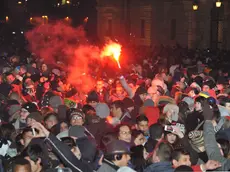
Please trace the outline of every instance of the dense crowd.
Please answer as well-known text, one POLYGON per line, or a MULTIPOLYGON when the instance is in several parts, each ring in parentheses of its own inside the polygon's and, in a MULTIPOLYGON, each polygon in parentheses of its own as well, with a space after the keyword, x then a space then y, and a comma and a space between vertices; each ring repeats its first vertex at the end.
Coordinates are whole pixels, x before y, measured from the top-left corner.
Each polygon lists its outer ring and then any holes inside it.
POLYGON ((133 54, 132 64, 119 71, 114 72, 112 78, 106 74, 114 70, 99 72, 105 74, 92 76, 95 81, 94 89, 86 93, 82 91, 80 87, 76 87, 67 82, 68 73, 57 65, 50 65, 35 55, 18 56, 5 53, 1 53, 0 76, 0 118, 1 122, 0 129, 0 171, 7 172, 73 171, 80 172, 130 172, 135 171, 139 172, 206 171, 230 171, 229 147, 230 113, 230 83, 228 63, 229 52, 225 51, 195 50, 188 50, 178 46, 172 47, 159 46, 152 49, 136 48, 133 54))

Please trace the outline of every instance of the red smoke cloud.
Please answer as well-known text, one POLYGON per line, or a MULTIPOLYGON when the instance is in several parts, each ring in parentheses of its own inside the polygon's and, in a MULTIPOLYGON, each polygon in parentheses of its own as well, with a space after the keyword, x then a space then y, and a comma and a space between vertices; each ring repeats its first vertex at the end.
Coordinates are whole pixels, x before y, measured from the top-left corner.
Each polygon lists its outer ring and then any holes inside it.
POLYGON ((29 43, 29 47, 31 51, 40 57, 44 59, 45 63, 55 65, 57 61, 65 62, 66 66, 65 70, 69 72, 68 79, 67 77, 68 82, 74 85, 79 89, 83 91, 88 91, 94 87, 94 80, 87 74, 93 73, 95 68, 89 66, 92 62, 95 64, 100 62, 100 51, 98 47, 93 46, 89 45, 83 27, 74 28, 62 22, 58 22, 53 24, 46 24, 40 25, 36 27, 32 30, 26 33, 26 37, 29 43), (82 75, 85 73, 87 75, 82 75))
MULTIPOLYGON (((30 51, 34 53, 41 58, 43 58, 45 63, 55 65, 57 65, 57 61, 61 61, 65 64, 64 68, 69 74, 67 79, 68 83, 69 83, 77 87, 80 91, 86 92, 94 88, 95 80, 91 77, 92 73, 95 76, 100 77, 100 75, 103 71, 102 67, 112 67, 110 60, 114 63, 114 59, 104 59, 103 51, 101 51, 98 47, 90 45, 89 44, 85 34, 84 28, 82 27, 73 28, 65 22, 59 22, 46 24, 40 24, 30 31, 26 33, 26 37, 29 43, 30 51)), ((108 44, 115 44, 112 41, 108 44)))

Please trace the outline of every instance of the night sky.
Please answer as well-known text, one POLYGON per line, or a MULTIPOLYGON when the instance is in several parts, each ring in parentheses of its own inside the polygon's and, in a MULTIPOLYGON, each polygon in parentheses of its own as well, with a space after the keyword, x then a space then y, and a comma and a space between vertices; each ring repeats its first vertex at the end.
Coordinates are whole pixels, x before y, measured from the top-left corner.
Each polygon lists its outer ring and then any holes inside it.
MULTIPOLYGON (((54 18, 62 18, 68 16, 74 18, 75 22, 75 26, 78 25, 82 24, 85 17, 89 17, 88 23, 86 27, 87 30, 90 35, 94 35, 96 31, 97 18, 96 5, 96 0, 78 0, 80 1, 80 5, 76 8, 72 8, 72 10, 66 9, 54 8, 54 4, 57 4, 58 0, 27 0, 28 5, 26 9, 23 5, 18 5, 18 0, 0 0, 4 3, 0 5, 0 19, 4 21, 6 16, 9 16, 14 22, 16 26, 19 24, 21 28, 23 24, 23 20, 33 16, 38 16, 47 15, 54 18)), ((21 1, 24 2, 24 0, 21 1)), ((2 23, 1 26, 2 28, 2 23)))

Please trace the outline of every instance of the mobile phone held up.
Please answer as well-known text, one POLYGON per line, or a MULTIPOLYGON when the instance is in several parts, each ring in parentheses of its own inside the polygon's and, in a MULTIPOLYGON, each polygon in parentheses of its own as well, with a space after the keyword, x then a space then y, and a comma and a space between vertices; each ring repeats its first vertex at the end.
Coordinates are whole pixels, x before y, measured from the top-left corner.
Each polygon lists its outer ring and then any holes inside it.
POLYGON ((164 130, 169 132, 173 132, 174 130, 172 126, 166 125, 165 124, 164 130))

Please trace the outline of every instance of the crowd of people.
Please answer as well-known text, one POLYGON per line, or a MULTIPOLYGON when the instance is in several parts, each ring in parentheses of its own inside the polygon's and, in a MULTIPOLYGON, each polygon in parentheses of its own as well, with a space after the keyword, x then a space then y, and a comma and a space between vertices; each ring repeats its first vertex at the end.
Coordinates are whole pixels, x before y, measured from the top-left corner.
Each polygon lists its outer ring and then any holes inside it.
POLYGON ((191 51, 180 47, 169 47, 159 46, 148 52, 142 48, 134 54, 136 58, 133 64, 118 72, 113 77, 97 76, 92 90, 85 94, 80 87, 77 88, 67 82, 68 73, 56 65, 50 66, 36 56, 28 58, 13 55, 7 58, 7 53, 3 53, 1 58, 0 93, 0 171, 7 172, 73 171, 80 172, 131 172, 135 171, 139 172, 218 171, 230 171, 229 149, 230 131, 230 81, 227 57, 230 53, 226 51, 195 50, 191 51))

